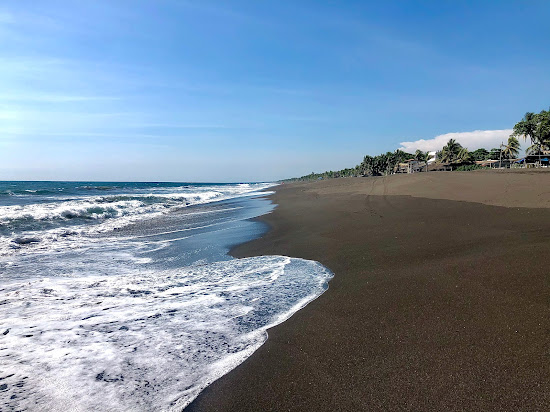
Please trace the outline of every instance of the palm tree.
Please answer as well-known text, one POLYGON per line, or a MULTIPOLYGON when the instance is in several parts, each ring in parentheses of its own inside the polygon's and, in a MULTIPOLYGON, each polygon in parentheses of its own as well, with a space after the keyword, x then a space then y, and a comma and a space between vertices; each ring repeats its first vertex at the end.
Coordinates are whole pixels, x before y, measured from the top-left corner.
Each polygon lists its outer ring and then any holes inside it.
POLYGON ((508 139, 508 140, 507 144, 503 146, 503 154, 506 158, 510 159, 517 158, 519 154, 521 146, 518 139, 513 135, 511 135, 508 139))
POLYGON ((544 110, 539 113, 537 118, 538 122, 538 132, 539 138, 548 148, 550 145, 550 109, 548 110, 544 110))
POLYGON ((449 151, 456 154, 462 147, 455 139, 450 139, 447 143, 447 145, 443 148, 445 148, 449 151))
POLYGON ((372 156, 366 155, 360 165, 361 170, 362 174, 367 175, 373 175, 373 169, 374 159, 372 156))
POLYGON ((467 148, 461 147, 457 155, 456 161, 457 160, 463 163, 467 163, 471 161, 471 155, 467 148))
POLYGON ((538 114, 530 112, 526 113, 521 121, 514 126, 513 132, 513 136, 522 136, 525 140, 530 139, 532 145, 526 150, 530 154, 538 154, 540 160, 543 150, 547 150, 550 146, 550 111, 543 110, 538 114))
POLYGON ((451 163, 453 159, 453 157, 452 152, 451 152, 445 147, 441 150, 441 154, 440 159, 442 163, 451 163))
POLYGON ((542 148, 540 144, 533 144, 526 149, 526 153, 530 155, 539 155, 539 157, 542 153, 542 148))
POLYGON ((463 147, 454 139, 450 139, 446 145, 443 148, 441 152, 441 158, 442 162, 451 163, 457 160, 460 151, 463 147))
POLYGON ((538 142, 536 131, 537 127, 536 115, 532 112, 528 112, 524 115, 523 119, 514 126, 513 133, 514 136, 522 136, 526 141, 528 137, 531 141, 532 145, 538 142))

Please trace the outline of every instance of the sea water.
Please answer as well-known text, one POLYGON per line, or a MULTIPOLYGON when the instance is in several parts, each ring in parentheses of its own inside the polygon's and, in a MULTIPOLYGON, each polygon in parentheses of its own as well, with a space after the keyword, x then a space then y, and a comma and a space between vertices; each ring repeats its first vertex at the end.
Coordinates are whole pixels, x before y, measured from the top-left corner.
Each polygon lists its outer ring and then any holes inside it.
POLYGON ((267 227, 251 218, 270 212, 274 206, 264 196, 269 184, 108 183, 56 182, 0 182, 0 410, 178 410, 189 404, 206 386, 241 363, 266 340, 268 328, 283 321, 324 291, 332 273, 317 262, 281 256, 264 256, 234 260, 226 254, 230 247, 262 235, 267 227))

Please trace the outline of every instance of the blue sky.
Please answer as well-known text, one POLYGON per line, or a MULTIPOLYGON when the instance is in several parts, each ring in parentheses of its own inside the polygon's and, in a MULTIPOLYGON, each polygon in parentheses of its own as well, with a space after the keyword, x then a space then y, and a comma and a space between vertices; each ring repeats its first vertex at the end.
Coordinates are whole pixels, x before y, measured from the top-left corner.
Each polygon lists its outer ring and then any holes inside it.
POLYGON ((451 133, 472 150, 479 146, 495 146, 527 111, 538 111, 550 107, 549 1, 253 1, 108 0, 68 1, 6 0, 0 3, 0 179, 219 181, 265 181, 356 165, 366 153, 372 155, 402 147, 430 149, 439 136, 451 133))

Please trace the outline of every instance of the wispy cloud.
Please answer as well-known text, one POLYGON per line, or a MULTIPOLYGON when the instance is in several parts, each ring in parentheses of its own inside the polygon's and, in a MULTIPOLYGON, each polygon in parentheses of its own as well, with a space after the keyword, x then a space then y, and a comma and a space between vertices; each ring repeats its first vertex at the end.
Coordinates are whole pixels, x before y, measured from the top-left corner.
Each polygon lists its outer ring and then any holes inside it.
POLYGON ((62 106, 59 111, 33 109, 14 107, 14 104, 7 104, 3 108, 0 104, 0 140, 7 136, 26 138, 25 137, 42 137, 54 135, 76 136, 78 133, 87 132, 93 133, 105 131, 119 133, 124 129, 124 125, 130 122, 135 122, 143 115, 133 113, 114 112, 66 111, 62 106))
POLYGON ((30 136, 39 137, 43 136, 54 137, 97 137, 120 138, 162 138, 167 136, 159 134, 139 134, 127 132, 91 132, 69 131, 53 131, 31 130, 27 129, 23 130, 14 128, 0 128, 0 133, 15 136, 30 136))
POLYGON ((120 97, 110 96, 85 96, 73 95, 51 94, 0 94, 0 100, 7 102, 34 102, 55 103, 78 102, 100 101, 111 100, 120 100, 120 97))
POLYGON ((424 151, 436 151, 441 149, 450 139, 454 139, 462 145, 470 150, 474 150, 480 148, 484 148, 488 149, 499 146, 502 142, 506 142, 508 138, 513 131, 512 129, 504 129, 500 130, 479 130, 468 132, 458 132, 442 134, 430 139, 421 139, 414 141, 401 142, 400 149, 409 152, 413 152, 418 149, 424 151))
POLYGON ((189 124, 167 123, 137 123, 135 124, 129 124, 128 127, 137 128, 159 128, 182 129, 228 129, 233 128, 225 125, 217 124, 189 124))
POLYGON ((242 22, 266 25, 271 25, 272 23, 267 19, 263 19, 258 16, 243 12, 244 11, 220 5, 225 3, 215 4, 210 4, 204 1, 184 1, 178 0, 170 3, 174 6, 179 7, 184 7, 199 12, 231 19, 242 22))

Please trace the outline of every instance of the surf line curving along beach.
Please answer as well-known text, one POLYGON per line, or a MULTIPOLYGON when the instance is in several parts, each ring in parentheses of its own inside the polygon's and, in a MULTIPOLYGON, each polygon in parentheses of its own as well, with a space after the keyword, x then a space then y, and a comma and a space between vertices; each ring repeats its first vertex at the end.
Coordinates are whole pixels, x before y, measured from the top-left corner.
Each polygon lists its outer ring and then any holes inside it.
POLYGON ((274 205, 264 197, 272 184, 240 184, 29 182, 0 182, 0 302, 1 410, 173 410, 180 410, 189 404, 206 386, 238 365, 266 341, 268 328, 282 322, 325 291, 333 273, 315 261, 278 255, 266 255, 233 260, 227 253, 230 247, 262 235, 267 226, 249 219, 271 211, 274 205))
POLYGON ((236 258, 275 253, 318 261, 335 272, 328 291, 279 326, 269 330, 269 339, 249 359, 206 389, 187 409, 193 411, 227 411, 290 410, 294 411, 373 410, 544 410, 550 401, 550 364, 547 359, 549 304, 548 271, 544 262, 550 239, 550 174, 539 170, 500 170, 459 173, 433 173, 367 178, 354 178, 287 184, 276 187, 272 199, 279 207, 259 219, 270 225, 271 231, 261 238, 236 247, 231 252, 236 258))

